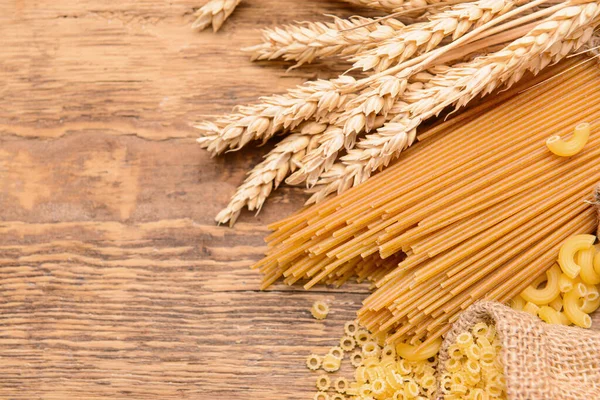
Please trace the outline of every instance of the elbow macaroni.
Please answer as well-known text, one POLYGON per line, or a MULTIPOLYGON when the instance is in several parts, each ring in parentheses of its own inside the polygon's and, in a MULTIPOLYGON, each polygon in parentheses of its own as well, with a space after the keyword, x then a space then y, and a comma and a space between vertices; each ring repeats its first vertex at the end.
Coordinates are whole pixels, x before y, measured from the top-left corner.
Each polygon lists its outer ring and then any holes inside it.
POLYGON ((575 256, 578 251, 589 249, 592 246, 596 239, 595 235, 583 234, 573 236, 567 239, 560 248, 558 261, 563 273, 567 275, 570 279, 575 279, 581 271, 581 267, 575 262, 575 256))
POLYGON ((569 157, 579 153, 585 146, 589 140, 590 132, 590 123, 582 123, 577 125, 574 131, 573 136, 570 140, 563 140, 560 136, 554 135, 547 139, 546 144, 550 151, 558 156, 569 157))
POLYGON ((539 277, 519 295, 512 299, 510 304, 513 309, 525 311, 537 316, 544 321, 551 324, 574 325, 586 328, 590 327, 592 322, 589 314, 593 312, 600 307, 600 245, 593 245, 597 238, 593 235, 583 234, 573 236, 567 239, 560 248, 558 262, 560 266, 555 265, 543 275, 539 277))
POLYGON ((543 304, 548 304, 559 296, 561 291, 560 290, 559 281, 561 274, 561 270, 558 265, 554 265, 551 269, 546 272, 546 286, 542 289, 538 289, 538 285, 531 285, 522 292, 521 296, 524 300, 538 305, 543 304))

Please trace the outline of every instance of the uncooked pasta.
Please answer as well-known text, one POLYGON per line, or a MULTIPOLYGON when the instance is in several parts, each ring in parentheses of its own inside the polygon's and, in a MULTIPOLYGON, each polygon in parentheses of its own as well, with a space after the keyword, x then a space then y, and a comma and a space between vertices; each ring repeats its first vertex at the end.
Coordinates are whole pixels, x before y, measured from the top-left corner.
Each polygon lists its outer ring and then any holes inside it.
MULTIPOLYGON (((388 341, 423 349, 439 340, 462 310, 480 299, 495 300, 506 303, 517 296, 554 265, 563 242, 573 235, 591 233, 596 225, 595 210, 588 204, 594 187, 600 180, 600 148, 600 109, 589 105, 600 101, 600 69, 584 65, 569 70, 552 80, 511 97, 492 108, 482 109, 465 120, 439 128, 402 154, 397 163, 359 186, 272 225, 273 232, 267 239, 270 247, 265 258, 256 265, 264 274, 264 289, 279 279, 289 284, 300 282, 308 289, 319 283, 342 284, 353 276, 372 281, 376 290, 364 302, 358 313, 360 323, 375 334, 388 333, 388 341), (545 141, 552 135, 567 137, 583 122, 589 123, 589 140, 576 154, 566 157, 549 152, 545 141)), ((589 322, 571 306, 582 299, 584 286, 573 285, 578 291, 562 286, 569 283, 552 272, 552 289, 530 295, 551 297, 557 288, 571 293, 564 307, 581 326, 589 322)), ((563 273, 572 278, 577 271, 572 252, 564 256, 563 273)), ((556 321, 559 317, 529 301, 531 311, 556 321)), ((586 279, 596 279, 593 259, 586 260, 586 279)), ((357 345, 366 346, 359 330, 355 336, 357 345)))

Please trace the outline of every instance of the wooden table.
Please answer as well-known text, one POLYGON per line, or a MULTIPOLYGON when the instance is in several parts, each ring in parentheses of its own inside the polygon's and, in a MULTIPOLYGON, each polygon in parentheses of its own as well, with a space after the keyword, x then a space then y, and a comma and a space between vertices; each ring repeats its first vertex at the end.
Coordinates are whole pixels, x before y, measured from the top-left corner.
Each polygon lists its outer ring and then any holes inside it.
POLYGON ((346 16, 359 12, 340 1, 246 0, 218 34, 191 31, 192 13, 204 0, 130 0, 103 2, 88 0, 33 1, 5 0, 0 17, 0 399, 231 399, 248 398, 291 399, 312 398, 314 376, 304 366, 306 355, 336 344, 345 321, 350 319, 368 290, 352 284, 339 291, 320 288, 311 292, 278 284, 269 292, 257 291, 261 277, 247 267, 262 256, 266 223, 288 214, 301 205, 305 196, 300 190, 280 189, 257 219, 245 213, 235 229, 215 226, 212 219, 267 148, 241 152, 213 160, 195 142, 194 121, 229 111, 235 104, 253 101, 258 95, 279 92, 306 79, 331 75, 323 65, 285 73, 286 63, 252 64, 239 48, 258 42, 260 27, 299 20, 325 19, 323 12, 346 16), (308 310, 315 299, 326 299, 332 306, 332 314, 324 323, 313 320, 308 310))
POLYGON ((330 68, 341 70, 343 65, 320 65, 285 73, 286 63, 251 64, 239 48, 258 42, 259 27, 298 20, 319 19, 324 12, 347 16, 359 12, 340 1, 302 0, 246 0, 218 34, 191 32, 192 13, 203 0, 128 0, 105 2, 86 0, 33 1, 7 0, 0 14, 0 329, 0 399, 297 399, 312 398, 315 377, 303 365, 309 352, 323 352, 340 338, 343 328, 368 292, 365 286, 349 284, 341 290, 321 288, 308 292, 278 284, 265 293, 257 290, 261 277, 247 267, 262 256, 266 223, 285 216, 301 205, 304 197, 300 190, 282 189, 271 199, 257 220, 246 212, 234 229, 215 226, 212 219, 267 148, 239 152, 215 160, 197 146, 191 122, 228 111, 233 105, 253 101, 258 95, 279 92, 309 78, 330 76, 330 68), (308 310, 317 298, 331 303, 332 312, 325 322, 314 321, 308 310))

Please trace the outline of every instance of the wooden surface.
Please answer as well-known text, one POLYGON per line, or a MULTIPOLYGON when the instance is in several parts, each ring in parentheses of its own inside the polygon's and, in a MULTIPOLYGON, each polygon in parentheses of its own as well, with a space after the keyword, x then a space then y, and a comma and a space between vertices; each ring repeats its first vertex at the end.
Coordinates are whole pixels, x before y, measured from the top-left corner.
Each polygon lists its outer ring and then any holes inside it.
POLYGON ((245 213, 234 229, 213 226, 213 217, 268 147, 212 159, 193 143, 196 135, 190 123, 266 94, 281 91, 307 78, 328 77, 328 69, 323 64, 286 73, 284 63, 251 64, 239 48, 257 42, 257 27, 319 17, 324 12, 347 16, 357 12, 341 2, 314 0, 246 0, 218 34, 191 32, 192 13, 203 0, 124 0, 120 1, 64 0, 51 1, 3 0, 0 16, 0 228, 0 399, 297 399, 312 398, 315 377, 303 365, 309 352, 325 352, 341 335, 343 323, 350 319, 367 293, 365 286, 349 285, 342 290, 319 288, 310 292, 278 285, 268 292, 258 292, 259 275, 247 267, 263 253, 264 224, 288 214, 303 203, 303 193, 285 188, 273 197, 257 220, 245 213), (329 301, 333 312, 325 322, 314 321, 307 310, 317 298, 329 301))
POLYGON ((264 224, 286 215, 303 203, 303 193, 287 189, 274 196, 258 219, 245 213, 235 229, 214 226, 212 219, 268 147, 212 159, 194 143, 193 121, 230 110, 234 104, 252 101, 259 95, 280 92, 308 78, 329 76, 323 65, 285 73, 288 63, 251 64, 240 48, 257 42, 261 26, 322 17, 324 12, 345 16, 358 12, 337 1, 246 0, 218 34, 192 32, 192 13, 204 0, 124 0, 120 1, 64 0, 53 1, 3 0, 0 15, 0 358, 0 399, 237 399, 244 398, 293 399, 312 398, 314 377, 304 366, 306 355, 336 344, 345 321, 350 319, 367 292, 364 287, 348 286, 343 292, 321 288, 311 293, 278 285, 268 292, 258 292, 259 275, 247 267, 263 253, 264 224), (327 299, 333 312, 325 323, 314 321, 308 311, 315 299, 327 299))

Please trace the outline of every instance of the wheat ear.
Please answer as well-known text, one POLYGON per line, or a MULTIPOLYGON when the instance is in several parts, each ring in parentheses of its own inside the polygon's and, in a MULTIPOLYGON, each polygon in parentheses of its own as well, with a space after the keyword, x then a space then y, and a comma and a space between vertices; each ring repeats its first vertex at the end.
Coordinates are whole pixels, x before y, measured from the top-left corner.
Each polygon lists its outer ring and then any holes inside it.
MULTIPOLYGON (((286 183, 292 185, 299 185, 305 182, 309 187, 315 185, 325 171, 331 167, 337 158, 339 152, 344 148, 347 150, 353 149, 357 136, 363 131, 357 127, 351 129, 352 134, 346 134, 343 126, 347 126, 340 117, 336 121, 337 125, 331 125, 319 139, 317 148, 307 153, 300 163, 301 167, 286 180, 286 183)), ((394 103, 385 115, 377 115, 373 112, 367 124, 369 130, 382 127, 384 123, 392 119, 400 110, 399 106, 401 103, 394 103)), ((421 72, 411 77, 411 82, 408 87, 413 90, 423 87, 434 75, 427 72, 421 72)))
POLYGON ((406 103, 394 120, 360 142, 341 159, 343 163, 334 165, 322 178, 315 188, 309 202, 319 201, 331 193, 336 192, 340 193, 365 181, 373 171, 384 167, 403 150, 412 144, 415 138, 417 128, 423 120, 438 114, 447 106, 453 105, 457 108, 464 106, 476 96, 488 94, 501 85, 510 86, 516 82, 528 71, 537 73, 551 63, 557 62, 590 40, 600 15, 600 6, 593 0, 564 8, 541 22, 526 35, 508 45, 502 50, 479 57, 470 62, 456 65, 434 79, 435 86, 405 93, 402 98, 406 103))
POLYGON ((365 71, 373 69, 378 72, 409 59, 417 54, 427 52, 438 46, 444 38, 451 36, 453 41, 462 36, 471 29, 485 24, 495 17, 503 14, 513 9, 525 0, 480 0, 472 3, 457 4, 439 13, 429 17, 430 21, 409 25, 406 29, 397 31, 395 36, 379 43, 377 47, 358 55, 351 59, 354 63, 354 67, 365 71))
POLYGON ((327 125, 314 122, 310 122, 303 125, 297 133, 292 133, 280 141, 273 150, 266 155, 264 160, 253 168, 244 182, 237 190, 227 207, 220 212, 215 219, 220 225, 228 222, 233 225, 245 206, 251 211, 260 211, 265 201, 272 191, 277 188, 287 175, 298 167, 298 163, 305 153, 315 146, 320 135, 326 129, 327 125))
MULTIPOLYGON (((379 74, 371 81, 370 86, 364 89, 357 97, 350 101, 346 107, 346 111, 340 118, 343 123, 343 132, 346 137, 346 143, 353 143, 357 135, 363 131, 368 132, 373 129, 373 122, 377 117, 382 115, 386 117, 392 107, 402 95, 407 86, 409 80, 423 65, 427 65, 427 60, 436 56, 430 52, 419 56, 379 74), (398 68, 399 72, 385 74, 398 68)), ((452 57, 460 55, 460 51, 456 51, 460 41, 467 39, 475 34, 481 34, 476 31, 481 30, 494 23, 498 23, 500 19, 510 17, 511 12, 505 12, 502 16, 498 15, 498 19, 490 20, 456 41, 447 46, 456 48, 446 53, 446 58, 456 52, 452 57)), ((444 64, 433 68, 432 72, 436 74, 445 69, 444 64)), ((288 180, 297 181, 297 176, 303 172, 303 169, 288 180)), ((520 13, 527 7, 515 10, 511 13, 520 13)), ((442 48, 435 51, 439 53, 446 48, 442 48)), ((309 175, 314 178, 315 171, 309 175)), ((549 9, 548 13, 554 11, 549 9)), ((367 81, 372 79, 367 77, 367 81)))
POLYGON ((322 117, 342 107, 352 95, 340 93, 338 86, 346 86, 354 84, 354 78, 347 76, 342 76, 334 80, 323 80, 311 81, 289 90, 287 94, 264 97, 257 104, 237 107, 232 114, 220 118, 213 122, 203 122, 194 126, 200 131, 201 137, 196 141, 215 156, 227 150, 238 150, 253 140, 259 140, 266 141, 278 132, 294 129, 301 123, 310 119, 322 117))
POLYGON ((231 14, 242 0, 210 0, 194 14, 197 18, 192 25, 192 28, 201 31, 212 25, 213 31, 217 32, 221 27, 224 22, 231 14))
POLYGON ((356 17, 348 19, 342 19, 335 17, 333 22, 321 22, 313 23, 307 22, 262 30, 262 37, 263 43, 243 49, 243 50, 251 53, 252 60, 270 60, 278 58, 282 58, 287 61, 296 61, 296 67, 306 63, 310 63, 316 59, 334 56, 348 56, 364 51, 375 43, 394 36, 396 31, 406 26, 396 19, 384 19, 378 24, 375 19, 356 17))
POLYGON ((349 150, 353 148, 359 134, 379 128, 384 122, 388 121, 400 112, 397 100, 407 87, 412 90, 422 89, 428 81, 434 77, 437 73, 446 69, 445 65, 440 65, 427 70, 402 79, 399 75, 384 76, 374 83, 377 87, 369 90, 348 102, 347 111, 341 115, 335 123, 337 129, 332 129, 329 135, 323 137, 318 148, 307 154, 302 161, 302 167, 286 180, 287 184, 296 185, 306 182, 309 187, 316 184, 319 176, 331 166, 331 160, 335 159, 342 148, 349 150))

